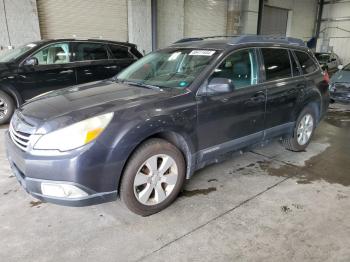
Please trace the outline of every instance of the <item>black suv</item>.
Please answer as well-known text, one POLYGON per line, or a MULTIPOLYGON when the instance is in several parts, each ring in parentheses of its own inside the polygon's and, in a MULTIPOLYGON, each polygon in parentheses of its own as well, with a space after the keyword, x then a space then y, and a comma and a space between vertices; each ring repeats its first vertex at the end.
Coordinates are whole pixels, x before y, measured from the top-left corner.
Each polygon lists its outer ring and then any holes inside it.
POLYGON ((57 40, 48 40, 30 43, 18 48, 6 51, 0 52, 0 125, 9 121, 16 107, 20 106, 24 101, 46 92, 73 85, 105 79, 112 77, 128 66, 142 56, 137 50, 135 45, 128 43, 99 40, 92 40, 61 39, 57 40))
POLYGON ((301 40, 290 38, 272 38, 261 36, 241 36, 220 40, 191 41, 175 44, 167 48, 149 54, 124 70, 114 79, 59 90, 30 101, 17 110, 12 119, 6 138, 6 144, 9 161, 17 178, 25 189, 37 199, 60 204, 78 206, 113 200, 119 195, 128 208, 139 215, 150 215, 163 209, 176 199, 186 178, 190 178, 195 170, 228 157, 234 151, 252 146, 274 138, 279 138, 288 150, 303 151, 310 141, 315 128, 327 110, 329 101, 328 84, 317 61, 301 40))

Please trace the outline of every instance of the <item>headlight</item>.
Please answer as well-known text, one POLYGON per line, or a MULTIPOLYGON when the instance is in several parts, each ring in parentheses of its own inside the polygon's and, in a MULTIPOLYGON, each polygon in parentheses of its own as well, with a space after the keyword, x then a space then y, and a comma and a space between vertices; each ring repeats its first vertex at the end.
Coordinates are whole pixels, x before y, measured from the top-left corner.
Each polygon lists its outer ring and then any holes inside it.
POLYGON ((330 92, 334 92, 335 90, 335 84, 333 83, 332 82, 329 86, 329 90, 330 92))
POLYGON ((91 118, 74 124, 69 126, 47 134, 42 136, 35 145, 33 149, 46 150, 52 150, 67 151, 78 148, 89 143, 97 138, 103 131, 107 126, 113 117, 114 113, 110 113, 91 118))

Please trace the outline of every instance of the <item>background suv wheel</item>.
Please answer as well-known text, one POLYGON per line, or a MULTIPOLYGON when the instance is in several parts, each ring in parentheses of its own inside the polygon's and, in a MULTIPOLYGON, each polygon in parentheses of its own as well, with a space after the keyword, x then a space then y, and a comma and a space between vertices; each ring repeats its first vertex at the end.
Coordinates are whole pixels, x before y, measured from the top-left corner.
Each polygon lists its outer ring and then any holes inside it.
POLYGON ((120 195, 122 200, 129 209, 139 215, 146 216, 156 213, 167 207, 175 200, 183 185, 185 178, 185 161, 181 152, 172 144, 162 139, 150 139, 141 145, 134 153, 128 162, 124 172, 120 188, 120 195))
POLYGON ((9 122, 13 114, 15 109, 15 105, 13 99, 6 93, 2 91, 0 91, 0 125, 3 124, 5 124, 9 122))

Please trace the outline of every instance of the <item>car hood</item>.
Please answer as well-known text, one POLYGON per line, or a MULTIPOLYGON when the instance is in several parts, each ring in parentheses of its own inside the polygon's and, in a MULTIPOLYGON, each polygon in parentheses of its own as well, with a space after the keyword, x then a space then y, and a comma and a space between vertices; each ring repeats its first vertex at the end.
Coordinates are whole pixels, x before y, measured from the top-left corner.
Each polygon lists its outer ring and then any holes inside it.
POLYGON ((10 63, 8 63, 0 62, 0 73, 2 73, 4 71, 8 71, 10 68, 10 63))
POLYGON ((43 130, 38 133, 45 133, 91 117, 110 112, 116 112, 148 103, 154 103, 159 101, 176 95, 184 92, 184 90, 170 89, 152 89, 144 87, 138 87, 120 83, 110 80, 95 82, 87 84, 75 86, 47 93, 36 97, 24 104, 17 112, 26 122, 43 130))
POLYGON ((333 83, 337 82, 346 83, 350 83, 350 71, 340 70, 341 71, 337 71, 331 78, 330 82, 333 83))

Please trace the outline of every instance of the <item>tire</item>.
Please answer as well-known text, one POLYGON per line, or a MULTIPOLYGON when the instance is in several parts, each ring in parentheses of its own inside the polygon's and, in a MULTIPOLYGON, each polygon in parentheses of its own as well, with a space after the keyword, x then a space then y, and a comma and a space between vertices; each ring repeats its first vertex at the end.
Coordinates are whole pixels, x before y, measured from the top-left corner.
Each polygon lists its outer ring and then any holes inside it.
POLYGON ((14 112, 15 108, 15 104, 13 99, 6 93, 0 90, 0 125, 5 124, 7 124, 10 120, 14 112))
POLYGON ((314 132, 316 124, 315 117, 315 113, 312 107, 308 106, 303 109, 298 118, 295 125, 293 132, 293 134, 289 137, 282 140, 282 145, 288 150, 297 152, 304 151, 310 142, 314 132), (303 126, 308 126, 303 122, 307 116, 311 116, 311 119, 308 121, 312 121, 312 127, 307 128, 310 131, 306 132, 305 131, 305 135, 309 133, 310 132, 307 139, 302 139, 302 135, 298 134, 299 127, 305 125, 303 126))
POLYGON ((120 187, 120 196, 122 201, 128 209, 137 214, 143 216, 148 216, 158 212, 166 208, 176 199, 182 188, 185 180, 186 172, 186 166, 184 158, 181 152, 172 144, 162 139, 155 138, 146 141, 138 147, 128 161, 122 179, 120 187))

